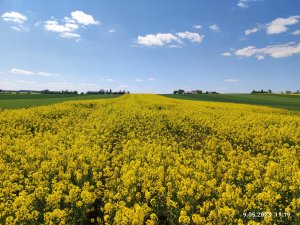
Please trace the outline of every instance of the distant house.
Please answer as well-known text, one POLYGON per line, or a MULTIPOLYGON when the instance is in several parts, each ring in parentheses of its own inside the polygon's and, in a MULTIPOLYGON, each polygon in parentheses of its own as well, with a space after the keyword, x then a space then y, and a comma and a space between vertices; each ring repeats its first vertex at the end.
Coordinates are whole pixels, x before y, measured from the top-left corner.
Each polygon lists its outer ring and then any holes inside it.
POLYGON ((189 91, 184 94, 190 95, 194 95, 198 94, 197 91, 189 91))

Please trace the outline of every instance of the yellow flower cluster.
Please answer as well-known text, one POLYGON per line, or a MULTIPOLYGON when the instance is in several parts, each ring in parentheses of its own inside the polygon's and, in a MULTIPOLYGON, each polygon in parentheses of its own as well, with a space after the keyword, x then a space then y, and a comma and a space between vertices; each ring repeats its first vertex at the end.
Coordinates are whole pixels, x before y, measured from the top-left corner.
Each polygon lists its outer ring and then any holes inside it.
POLYGON ((300 224, 300 114, 272 108, 224 103, 215 103, 178 100, 155 95, 125 95, 117 99, 69 102, 27 109, 5 110, 0 112, 0 224, 145 224, 150 225, 161 224, 300 224), (270 217, 260 217, 261 212, 272 212, 270 217))

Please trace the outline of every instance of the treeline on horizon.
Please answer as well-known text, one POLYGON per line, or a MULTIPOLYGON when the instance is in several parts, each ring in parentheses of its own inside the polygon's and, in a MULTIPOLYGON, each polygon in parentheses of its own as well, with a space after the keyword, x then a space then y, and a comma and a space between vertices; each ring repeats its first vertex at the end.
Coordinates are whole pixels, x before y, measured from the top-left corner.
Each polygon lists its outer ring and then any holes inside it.
POLYGON ((74 95, 81 94, 81 95, 85 94, 92 95, 92 94, 115 95, 129 94, 131 92, 123 90, 116 91, 112 91, 112 89, 107 90, 101 89, 99 91, 95 91, 79 92, 75 90, 75 91, 64 90, 60 91, 53 91, 46 89, 41 91, 27 90, 1 90, 0 88, 0 93, 17 93, 15 94, 23 93, 32 94, 30 93, 43 94, 70 94, 74 95))
MULTIPOLYGON (((250 93, 253 94, 271 94, 274 92, 270 89, 269 89, 266 91, 262 89, 260 90, 254 90, 250 93)), ((287 91, 282 91, 279 93, 284 94, 300 94, 300 91, 298 90, 294 92, 289 90, 285 90, 287 91)))
MULTIPOLYGON (((215 91, 206 91, 198 90, 186 91, 182 89, 178 89, 173 91, 173 94, 185 94, 189 95, 200 94, 221 94, 215 91)), ((260 89, 262 90, 254 90, 250 93, 253 94, 270 94, 275 93, 270 89, 266 90, 260 89)), ((280 94, 300 94, 300 91, 298 90, 294 92, 289 90, 284 91, 286 92, 281 91, 280 94)))
POLYGON ((175 90, 174 89, 173 94, 219 94, 218 92, 214 91, 205 91, 205 92, 201 90, 198 90, 186 91, 182 89, 177 89, 179 90, 175 90))

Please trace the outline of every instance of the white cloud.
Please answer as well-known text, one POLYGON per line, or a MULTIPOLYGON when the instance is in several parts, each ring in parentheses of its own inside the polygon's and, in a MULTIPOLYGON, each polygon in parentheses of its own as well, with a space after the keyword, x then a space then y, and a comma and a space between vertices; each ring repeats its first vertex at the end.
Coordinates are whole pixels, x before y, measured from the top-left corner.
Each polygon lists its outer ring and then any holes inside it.
POLYGON ((149 76, 148 81, 155 81, 155 79, 151 77, 150 78, 149 76))
MULTIPOLYGON (((78 29, 78 25, 77 27, 67 23, 63 25, 60 25, 57 21, 53 20, 49 20, 45 22, 44 28, 48 31, 57 32, 57 33, 72 32, 77 29, 78 29)), ((72 24, 75 25, 77 24, 72 24)))
POLYGON ((14 74, 23 75, 34 75, 34 72, 26 70, 18 69, 12 68, 14 69, 11 69, 10 73, 14 74))
POLYGON ((245 0, 239 0, 238 4, 237 4, 239 7, 246 8, 248 7, 247 1, 245 0))
POLYGON ((59 24, 57 21, 53 20, 49 20, 45 22, 44 27, 46 31, 54 32, 59 33, 59 36, 63 38, 80 38, 80 35, 76 33, 73 32, 79 28, 80 27, 76 24, 71 23, 59 24))
POLYGON ((20 24, 19 24, 15 26, 11 26, 11 30, 12 29, 19 32, 29 32, 30 31, 29 28, 26 27, 20 24))
POLYGON ((80 25, 85 25, 85 26, 89 25, 93 25, 100 24, 100 22, 95 20, 93 16, 83 13, 85 12, 79 11, 75 11, 71 13, 72 18, 68 17, 64 17, 63 22, 61 25, 55 18, 53 18, 44 22, 44 27, 46 31, 54 32, 59 33, 59 36, 63 38, 69 38, 67 39, 75 38, 80 41, 80 34, 74 32, 77 31, 80 27, 80 25))
POLYGON ((202 25, 194 25, 193 28, 197 29, 201 29, 202 27, 202 25))
POLYGON ((166 33, 150 34, 143 36, 138 36, 136 43, 139 45, 148 46, 146 47, 155 46, 166 46, 166 45, 170 48, 181 48, 184 39, 188 40, 191 42, 197 43, 201 43, 204 37, 204 35, 200 35, 199 33, 189 32, 190 31, 187 31, 183 32, 179 32, 175 34, 170 33, 166 33))
POLYGON ((71 13, 72 19, 76 20, 77 22, 78 23, 84 25, 95 25, 100 24, 100 21, 95 20, 92 15, 89 15, 81 11, 75 11, 71 13))
POLYGON ((60 33, 59 36, 63 38, 80 38, 81 36, 79 34, 75 33, 67 32, 63 32, 65 33, 60 33))
POLYGON ((138 82, 143 82, 143 80, 141 79, 136 79, 133 81, 138 82))
POLYGON ((72 31, 78 29, 79 27, 77 24, 73 23, 67 23, 66 22, 65 27, 71 29, 72 31))
POLYGON ((225 52, 220 55, 224 56, 228 57, 231 56, 231 53, 229 52, 225 52))
POLYGON ((265 57, 262 55, 258 55, 256 56, 257 60, 263 60, 265 57))
POLYGON ((116 29, 109 29, 108 32, 111 33, 115 33, 116 31, 116 29))
POLYGON ((293 35, 300 35, 300 30, 295 30, 297 31, 292 32, 293 35))
POLYGON ((298 43, 290 42, 290 43, 275 45, 271 45, 264 48, 257 48, 253 46, 248 46, 244 48, 240 49, 235 52, 235 55, 241 57, 248 57, 255 56, 258 60, 262 60, 266 56, 270 56, 274 58, 281 58, 288 57, 292 56, 296 54, 300 54, 300 43, 298 43))
POLYGON ((288 27, 287 26, 293 25, 298 23, 300 18, 300 16, 291 16, 287 18, 278 18, 274 20, 267 24, 267 34, 269 35, 273 34, 277 34, 282 33, 288 31, 288 27))
POLYGON ((56 74, 44 72, 37 72, 39 73, 34 73, 39 76, 52 77, 58 77, 59 75, 60 74, 56 74))
POLYGON ((209 26, 210 29, 215 32, 219 32, 220 30, 219 26, 216 24, 212 24, 214 25, 209 26))
POLYGON ((182 46, 180 45, 171 45, 167 47, 171 48, 182 48, 182 46))
POLYGON ((249 3, 252 2, 265 1, 263 0, 239 0, 237 4, 237 6, 241 7, 242 8, 248 8, 249 7, 249 3))
POLYGON ((43 72, 35 72, 27 70, 13 68, 13 70, 12 68, 10 72, 11 74, 22 75, 26 75, 24 76, 30 75, 34 75, 48 77, 57 77, 60 75, 51 73, 43 72))
POLYGON ((191 41, 191 42, 200 43, 201 43, 204 37, 204 36, 197 33, 194 33, 186 31, 184 32, 180 32, 176 34, 182 39, 187 39, 191 41))
POLYGON ((67 23, 71 23, 75 24, 77 22, 75 20, 68 17, 64 17, 64 21, 67 23))
POLYGON ((237 50, 235 53, 236 56, 242 56, 249 57, 255 55, 257 52, 257 48, 253 46, 247 46, 247 47, 237 50))
POLYGON ((22 14, 17 12, 12 11, 10 12, 6 12, 1 16, 4 21, 8 22, 12 22, 20 24, 23 24, 25 20, 26 21, 27 21, 27 17, 26 16, 22 14))
POLYGON ((145 36, 138 36, 137 42, 139 45, 152 46, 162 46, 170 43, 174 41, 179 43, 180 39, 174 35, 170 33, 159 33, 154 35, 153 34, 149 34, 145 36))
POLYGON ((226 79, 225 82, 232 83, 236 83, 240 81, 236 79, 235 79, 226 79))
POLYGON ((245 30, 244 34, 245 32, 245 35, 249 35, 253 33, 255 33, 260 30, 259 29, 258 27, 253 27, 255 28, 252 28, 245 30))

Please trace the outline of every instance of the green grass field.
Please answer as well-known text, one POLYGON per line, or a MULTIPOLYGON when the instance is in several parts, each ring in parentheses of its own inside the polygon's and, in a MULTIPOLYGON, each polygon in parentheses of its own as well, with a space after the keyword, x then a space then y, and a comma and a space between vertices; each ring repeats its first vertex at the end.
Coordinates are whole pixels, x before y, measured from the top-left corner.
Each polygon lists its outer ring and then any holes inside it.
POLYGON ((192 100, 204 101, 221 102, 225 102, 236 103, 258 105, 274 107, 282 108, 290 110, 300 111, 300 95, 295 95, 273 94, 213 94, 191 95, 180 95, 169 94, 163 95, 168 97, 181 99, 192 100))
POLYGON ((15 108, 20 108, 36 106, 43 105, 47 105, 60 102, 74 100, 85 100, 102 99, 119 97, 121 95, 83 95, 63 94, 0 94, 0 109, 15 108))

